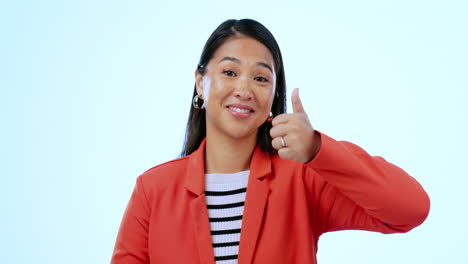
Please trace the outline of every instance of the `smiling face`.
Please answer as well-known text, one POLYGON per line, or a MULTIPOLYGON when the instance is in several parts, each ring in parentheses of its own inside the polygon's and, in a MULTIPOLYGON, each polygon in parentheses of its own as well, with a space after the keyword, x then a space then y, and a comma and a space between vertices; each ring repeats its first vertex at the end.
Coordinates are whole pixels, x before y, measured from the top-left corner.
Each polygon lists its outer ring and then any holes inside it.
POLYGON ((218 135, 222 134, 237 139, 256 137, 257 130, 266 120, 270 112, 275 92, 276 83, 276 76, 273 58, 270 51, 263 44, 256 40, 242 35, 238 35, 229 39, 220 46, 206 66, 204 76, 196 71, 196 82, 198 95, 205 100, 206 108, 206 123, 207 135, 218 135))

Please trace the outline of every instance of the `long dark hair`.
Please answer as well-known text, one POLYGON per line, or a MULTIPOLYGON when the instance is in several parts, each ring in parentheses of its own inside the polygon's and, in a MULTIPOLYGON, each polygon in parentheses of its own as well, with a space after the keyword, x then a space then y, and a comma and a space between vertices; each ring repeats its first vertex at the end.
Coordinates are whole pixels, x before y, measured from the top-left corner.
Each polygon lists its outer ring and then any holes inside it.
MULTIPOLYGON (((260 23, 251 19, 243 19, 239 20, 231 19, 224 22, 217 27, 206 42, 201 55, 197 69, 201 75, 205 75, 205 67, 208 63, 218 48, 231 37, 240 34, 250 37, 264 44, 270 51, 274 60, 276 72, 276 90, 271 111, 275 116, 286 112, 286 86, 284 69, 282 57, 279 47, 274 37, 268 29, 260 23)), ((190 110, 186 130, 185 140, 181 156, 185 156, 190 154, 198 148, 203 140, 206 136, 205 109, 195 109, 190 101, 190 110)), ((272 126, 270 122, 266 122, 259 127, 257 135, 257 142, 260 146, 262 151, 272 153, 275 151, 271 144, 272 139, 269 133, 272 126)), ((195 84, 192 99, 197 93, 195 84)))

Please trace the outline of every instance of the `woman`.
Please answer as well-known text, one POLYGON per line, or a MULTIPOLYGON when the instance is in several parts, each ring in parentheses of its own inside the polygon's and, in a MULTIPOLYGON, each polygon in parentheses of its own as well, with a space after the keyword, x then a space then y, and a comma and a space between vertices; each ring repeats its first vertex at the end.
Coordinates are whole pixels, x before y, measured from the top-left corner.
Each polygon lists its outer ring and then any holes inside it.
POLYGON ((205 45, 195 75, 196 80, 187 128, 186 139, 181 158, 156 166, 139 176, 121 224, 112 259, 113 264, 162 263, 316 263, 318 237, 325 232, 349 229, 367 230, 388 233, 406 232, 424 222, 429 210, 429 198, 418 182, 401 169, 379 157, 372 157, 359 147, 349 142, 337 141, 313 129, 301 103, 297 89, 293 91, 292 99, 293 113, 285 114, 286 86, 281 52, 272 34, 261 24, 253 20, 226 20, 212 34, 205 45))

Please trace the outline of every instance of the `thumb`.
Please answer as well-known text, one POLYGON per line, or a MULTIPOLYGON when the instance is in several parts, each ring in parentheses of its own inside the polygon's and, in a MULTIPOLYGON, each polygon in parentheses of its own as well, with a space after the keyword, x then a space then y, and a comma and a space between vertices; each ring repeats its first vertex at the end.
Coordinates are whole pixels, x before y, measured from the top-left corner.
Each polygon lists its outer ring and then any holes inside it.
POLYGON ((293 111, 295 113, 305 113, 305 111, 303 107, 302 103, 299 96, 299 88, 295 88, 293 91, 291 99, 292 103, 293 111))

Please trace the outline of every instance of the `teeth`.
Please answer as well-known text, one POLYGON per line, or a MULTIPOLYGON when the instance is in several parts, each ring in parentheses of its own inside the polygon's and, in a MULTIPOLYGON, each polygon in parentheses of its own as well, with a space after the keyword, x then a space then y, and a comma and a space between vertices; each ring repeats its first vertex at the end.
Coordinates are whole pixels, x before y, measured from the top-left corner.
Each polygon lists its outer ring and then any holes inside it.
POLYGON ((242 113, 246 113, 250 112, 250 110, 237 108, 235 107, 229 107, 229 109, 230 109, 237 112, 242 113))

